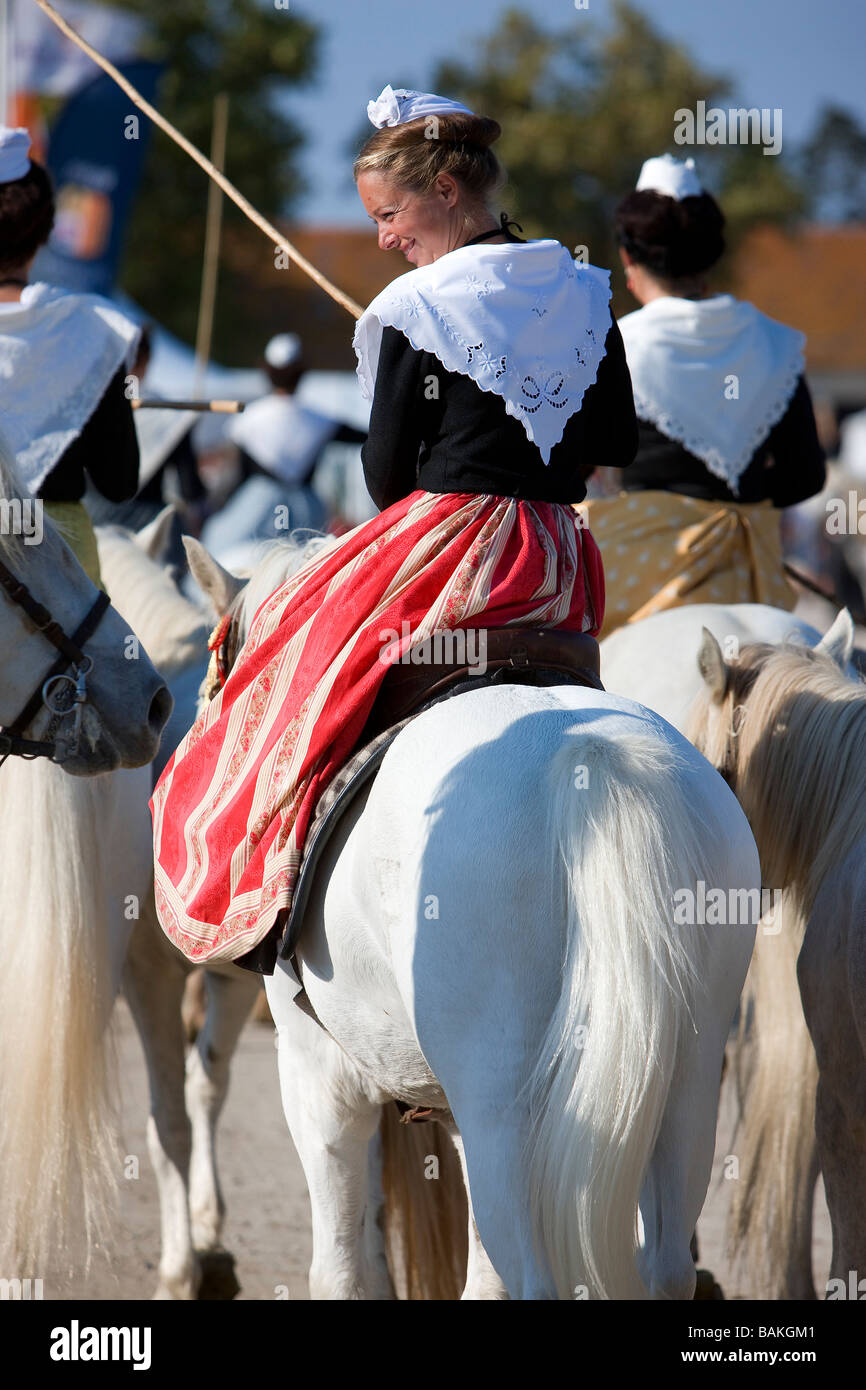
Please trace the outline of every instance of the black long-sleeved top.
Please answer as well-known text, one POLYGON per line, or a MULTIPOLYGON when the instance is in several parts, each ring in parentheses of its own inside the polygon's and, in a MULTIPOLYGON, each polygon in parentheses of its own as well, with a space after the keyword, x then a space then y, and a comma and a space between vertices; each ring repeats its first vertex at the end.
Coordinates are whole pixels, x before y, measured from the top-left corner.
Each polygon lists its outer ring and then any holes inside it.
POLYGON ((446 371, 434 354, 414 349, 399 329, 384 327, 368 439, 361 452, 369 494, 382 510, 418 488, 434 493, 465 492, 569 503, 581 501, 586 495, 585 479, 596 466, 626 467, 634 458, 638 441, 631 382, 619 329, 612 317, 596 382, 585 391, 581 408, 567 420, 561 440, 551 450, 549 465, 545 465, 537 446, 528 439, 522 422, 507 414, 503 398, 483 390, 467 375, 446 371))
POLYGON ((134 496, 138 485, 139 453, 132 409, 125 392, 126 369, 122 366, 109 383, 98 405, 76 439, 70 444, 42 484, 38 495, 46 501, 77 501, 85 494, 85 470, 100 493, 111 501, 124 501, 134 496))
POLYGON ((701 499, 750 503, 770 499, 777 508, 787 507, 814 495, 823 489, 826 474, 824 453, 819 442, 810 393, 802 375, 785 413, 759 446, 739 480, 739 491, 735 495, 724 480, 711 473, 704 462, 648 422, 639 420, 639 445, 636 459, 622 480, 626 491, 656 490, 670 491, 701 499))

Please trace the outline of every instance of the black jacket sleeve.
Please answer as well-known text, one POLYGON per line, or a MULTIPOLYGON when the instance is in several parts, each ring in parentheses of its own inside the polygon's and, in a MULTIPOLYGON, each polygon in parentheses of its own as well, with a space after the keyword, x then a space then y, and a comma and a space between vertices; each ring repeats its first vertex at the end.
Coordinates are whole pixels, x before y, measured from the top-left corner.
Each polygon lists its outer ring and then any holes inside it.
POLYGON ((386 326, 383 331, 368 437, 361 450, 365 479, 370 496, 381 511, 413 491, 417 484, 417 467, 422 438, 418 406, 422 354, 412 346, 400 331, 386 326))
POLYGON ((627 468, 637 455, 639 436, 631 380, 621 333, 611 311, 611 325, 605 341, 605 355, 599 365, 596 381, 586 390, 579 414, 584 433, 581 455, 586 461, 579 466, 580 477, 584 480, 591 475, 596 466, 627 468))
POLYGON ((818 493, 823 489, 826 477, 825 455, 818 438, 817 429, 810 393, 805 380, 801 375, 785 414, 769 434, 763 446, 772 456, 765 475, 769 495, 777 508, 793 505, 818 493))
POLYGON ((85 469, 99 493, 111 501, 124 501, 134 496, 138 488, 139 452, 132 407, 125 394, 126 369, 122 366, 110 381, 97 407, 77 438, 68 447, 42 486, 39 494, 46 500, 76 500, 83 495, 85 469))

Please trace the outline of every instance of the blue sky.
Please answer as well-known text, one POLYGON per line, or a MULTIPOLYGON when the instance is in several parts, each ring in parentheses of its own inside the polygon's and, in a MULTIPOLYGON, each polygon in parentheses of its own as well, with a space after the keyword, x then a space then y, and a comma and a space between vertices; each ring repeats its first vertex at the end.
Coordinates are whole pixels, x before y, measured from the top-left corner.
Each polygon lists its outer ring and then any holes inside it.
MULTIPOLYGON (((364 224, 365 218, 351 182, 346 146, 364 115, 366 102, 386 84, 426 87, 437 60, 455 55, 465 60, 478 37, 492 32, 508 4, 503 0, 290 0, 290 12, 312 18, 323 30, 321 71, 315 89, 294 92, 285 104, 309 135, 309 145, 303 164, 311 191, 296 208, 297 219, 320 225, 364 224)), ((866 4, 859 0, 658 0, 636 0, 661 32, 680 41, 706 68, 731 75, 737 98, 750 106, 782 108, 786 147, 801 140, 809 131, 821 106, 832 101, 849 109, 866 125, 866 4)), ((589 0, 589 10, 576 12, 572 0, 523 0, 519 6, 552 30, 589 18, 605 25, 611 12, 610 0, 589 0)))

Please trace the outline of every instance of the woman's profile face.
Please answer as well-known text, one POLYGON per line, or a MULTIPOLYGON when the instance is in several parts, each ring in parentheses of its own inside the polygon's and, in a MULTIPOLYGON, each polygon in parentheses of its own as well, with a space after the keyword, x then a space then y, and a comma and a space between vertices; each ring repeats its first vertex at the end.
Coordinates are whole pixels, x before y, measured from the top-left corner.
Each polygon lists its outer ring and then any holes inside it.
POLYGON ((357 182, 358 192, 365 209, 377 226, 379 248, 385 250, 399 249, 414 267, 428 265, 457 246, 458 229, 463 221, 455 210, 460 197, 456 180, 443 174, 429 193, 416 193, 398 185, 382 172, 367 171, 359 175, 357 182))

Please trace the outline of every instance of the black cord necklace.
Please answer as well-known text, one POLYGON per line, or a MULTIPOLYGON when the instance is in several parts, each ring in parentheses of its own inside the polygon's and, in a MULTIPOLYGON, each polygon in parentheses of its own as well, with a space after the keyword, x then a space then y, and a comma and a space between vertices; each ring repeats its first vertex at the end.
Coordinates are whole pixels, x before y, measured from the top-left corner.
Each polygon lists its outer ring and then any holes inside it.
POLYGON ((511 242, 525 242, 524 238, 516 236, 510 232, 509 227, 515 226, 521 233, 523 229, 519 223, 508 218, 508 214, 503 211, 500 215, 500 225, 478 235, 466 242, 463 246, 470 246, 502 234, 511 242))
POLYGON ((0 279, 0 287, 7 286, 27 287, 28 280, 17 277, 8 277, 6 278, 0 279))

